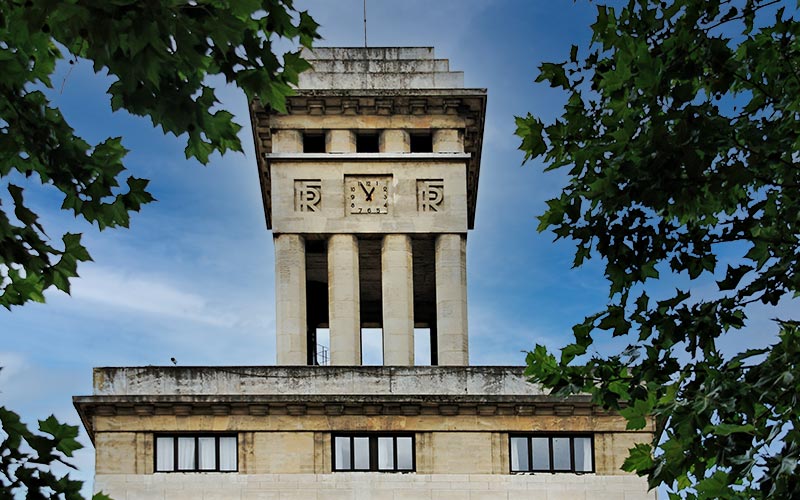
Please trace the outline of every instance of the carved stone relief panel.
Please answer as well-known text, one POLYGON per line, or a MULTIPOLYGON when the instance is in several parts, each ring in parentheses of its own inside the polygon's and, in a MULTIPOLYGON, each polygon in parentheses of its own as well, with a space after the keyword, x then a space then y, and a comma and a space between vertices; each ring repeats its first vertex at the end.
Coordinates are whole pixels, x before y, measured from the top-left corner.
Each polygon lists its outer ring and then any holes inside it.
POLYGON ((423 212, 440 212, 444 207, 444 183, 443 179, 419 179, 417 182, 417 189, 418 211, 423 212))
POLYGON ((314 180, 294 180, 295 194, 295 211, 304 212, 319 212, 321 209, 321 201, 322 197, 321 188, 321 179, 314 180))

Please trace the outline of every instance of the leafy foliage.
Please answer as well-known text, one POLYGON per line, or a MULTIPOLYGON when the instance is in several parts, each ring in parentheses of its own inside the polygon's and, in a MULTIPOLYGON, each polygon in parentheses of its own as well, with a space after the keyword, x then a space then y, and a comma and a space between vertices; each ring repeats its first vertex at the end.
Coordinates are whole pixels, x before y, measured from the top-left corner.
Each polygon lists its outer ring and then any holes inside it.
MULTIPOLYGON (((249 100, 256 98, 281 111, 299 73, 309 67, 298 52, 286 52, 281 59, 273 53, 273 41, 281 39, 297 40, 307 48, 318 36, 316 22, 305 12, 295 12, 292 0, 169 0, 155 3, 132 0, 97 0, 64 2, 55 0, 0 0, 0 180, 15 171, 59 190, 64 196, 61 208, 102 228, 128 226, 130 214, 153 200, 145 180, 128 176, 121 187, 126 151, 119 136, 93 145, 78 137, 58 108, 52 105, 43 90, 53 88, 52 77, 60 60, 74 64, 81 58, 92 62, 95 72, 105 72, 115 80, 108 90, 112 108, 148 117, 166 133, 186 137, 185 156, 206 163, 213 152, 241 151, 238 126, 229 112, 215 109, 218 102, 209 78, 219 76, 242 89, 249 100)), ((37 215, 25 205, 22 187, 9 183, 10 205, 0 206, 0 305, 8 308, 31 300, 44 302, 43 291, 53 286, 69 293, 70 278, 77 276, 77 263, 91 259, 78 234, 63 234, 60 245, 53 245, 37 215)))
MULTIPOLYGON (((66 460, 73 456, 73 452, 83 447, 77 441, 78 427, 59 423, 53 415, 39 422, 39 434, 30 431, 17 414, 0 406, 0 489, 0 498, 11 498, 15 495, 25 495, 25 498, 62 498, 66 500, 83 500, 80 490, 83 485, 81 481, 72 480, 66 475, 60 477, 50 469, 56 463, 75 468, 66 460)), ((100 493, 93 495, 92 500, 110 500, 109 496, 100 493)))
POLYGON ((800 454, 798 395, 800 391, 800 326, 796 317, 777 320, 777 341, 766 346, 774 332, 753 332, 749 341, 753 348, 739 353, 723 353, 719 340, 748 325, 748 303, 773 305, 800 293, 800 23, 784 2, 761 0, 678 0, 670 1, 630 0, 615 8, 599 5, 589 47, 573 47, 566 62, 541 64, 538 80, 568 93, 562 117, 548 124, 529 114, 516 120, 526 160, 542 157, 548 169, 568 173, 561 196, 549 201, 538 230, 552 229, 557 238, 571 238, 576 244, 575 267, 596 255, 603 259, 610 295, 608 307, 573 327, 574 341, 557 357, 539 345, 528 356, 528 376, 561 394, 588 391, 600 405, 622 412, 630 429, 642 429, 653 416, 658 430, 652 444, 634 447, 624 467, 649 477, 650 486, 667 485, 671 498, 792 498, 800 496, 798 461, 800 454), (597 336, 619 337, 631 341, 627 350, 604 358, 589 352, 597 336), (654 283, 662 274, 693 283, 692 289, 662 296, 654 283))

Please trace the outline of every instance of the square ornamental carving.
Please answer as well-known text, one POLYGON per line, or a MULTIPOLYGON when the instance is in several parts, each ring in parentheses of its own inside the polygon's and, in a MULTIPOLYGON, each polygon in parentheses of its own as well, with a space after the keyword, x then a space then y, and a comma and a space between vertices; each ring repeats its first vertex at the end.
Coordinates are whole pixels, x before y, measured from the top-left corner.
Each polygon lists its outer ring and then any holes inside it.
POLYGON ((304 212, 319 212, 321 209, 321 179, 314 180, 294 180, 295 196, 295 211, 304 212))
POLYGON ((417 182, 417 189, 418 211, 423 212, 439 212, 443 210, 444 206, 444 183, 443 179, 419 179, 417 182))

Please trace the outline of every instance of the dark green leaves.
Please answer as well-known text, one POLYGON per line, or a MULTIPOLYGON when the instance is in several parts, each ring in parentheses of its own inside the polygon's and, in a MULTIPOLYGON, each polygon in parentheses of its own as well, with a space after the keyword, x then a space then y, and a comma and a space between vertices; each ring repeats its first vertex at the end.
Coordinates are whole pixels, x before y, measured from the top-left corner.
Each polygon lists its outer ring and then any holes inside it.
MULTIPOLYGON (((60 476, 50 470, 51 465, 60 464, 75 468, 65 459, 73 456, 73 452, 83 447, 76 439, 79 427, 59 423, 53 415, 39 422, 39 433, 31 432, 15 413, 0 406, 0 432, 4 436, 0 444, 0 475, 3 479, 2 491, 6 494, 3 498, 21 497, 30 498, 63 498, 67 500, 83 500, 80 491, 84 483, 69 479, 68 475, 60 476)), ((93 500, 111 500, 106 495, 99 493, 93 496, 93 500)))
POLYGON ((769 0, 738 2, 687 0, 661 2, 646 0, 612 8, 599 4, 590 46, 570 49, 567 61, 541 63, 539 81, 565 90, 568 101, 561 116, 549 124, 530 114, 517 119, 517 132, 526 161, 542 159, 544 170, 563 169, 567 179, 561 194, 548 201, 538 227, 575 242, 575 266, 583 265, 589 257, 602 259, 609 284, 609 305, 574 328, 575 342, 562 349, 560 360, 539 345, 528 357, 528 376, 559 394, 590 392, 595 401, 626 416, 630 428, 646 428, 652 418, 661 430, 650 445, 634 447, 624 469, 648 475, 651 486, 665 485, 679 498, 791 498, 800 496, 800 482, 796 479, 800 437, 797 429, 800 386, 797 307, 785 309, 791 317, 777 323, 779 343, 766 347, 763 339, 774 338, 774 328, 745 333, 749 303, 774 304, 800 294, 800 29, 799 13, 769 0), (603 336, 623 337, 630 345, 618 354, 587 359, 587 347, 603 336), (677 278, 694 282, 691 291, 668 292, 651 281, 677 278), (722 336, 726 346, 735 341, 746 346, 740 354, 722 351, 722 336))
MULTIPOLYGON (((316 22, 305 12, 296 12, 290 0, 249 0, 237 2, 202 1, 187 3, 99 2, 89 3, 6 0, 0 11, 0 178, 16 171, 35 182, 51 186, 63 194, 62 208, 101 228, 128 227, 131 214, 155 199, 146 191, 147 180, 126 176, 124 162, 127 152, 120 137, 111 138, 94 145, 80 138, 40 89, 52 86, 51 77, 59 60, 88 59, 96 71, 108 73, 115 81, 110 87, 111 107, 149 118, 153 125, 186 141, 185 156, 206 164, 213 154, 243 150, 238 135, 241 129, 229 112, 221 110, 213 89, 206 84, 217 74, 241 88, 249 100, 257 98, 280 111, 300 72, 309 66, 295 50, 278 57, 272 50, 272 42, 282 37, 308 47, 318 38, 316 22), (67 48, 65 55, 57 47, 67 48)), ((64 250, 55 247, 35 213, 24 203, 23 186, 9 185, 9 197, 0 197, 0 305, 7 308, 31 300, 44 301, 44 291, 52 286, 69 292, 69 279, 76 276, 77 262, 90 260, 77 235, 64 235, 64 250)))

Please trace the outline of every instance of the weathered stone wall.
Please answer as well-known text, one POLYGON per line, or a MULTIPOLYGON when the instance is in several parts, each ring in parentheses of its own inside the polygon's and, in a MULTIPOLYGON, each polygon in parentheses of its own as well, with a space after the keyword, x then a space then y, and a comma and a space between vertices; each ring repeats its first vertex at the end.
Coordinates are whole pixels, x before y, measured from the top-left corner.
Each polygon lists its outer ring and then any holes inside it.
MULTIPOLYGON (((307 473, 328 474, 332 473, 331 458, 331 433, 305 429, 292 431, 239 431, 239 472, 243 474, 284 474, 307 473)), ((415 432, 417 474, 509 474, 508 449, 509 432, 469 432, 451 431, 415 432)), ((95 446, 96 450, 96 474, 148 474, 153 472, 153 440, 151 432, 113 432, 103 431, 96 434, 95 446)), ((595 469, 597 475, 628 475, 620 469, 629 449, 637 443, 649 441, 650 435, 645 433, 595 432, 594 436, 595 444, 595 469)), ((209 431, 208 427, 182 426, 167 426, 154 429, 159 432, 209 431)), ((363 430, 345 427, 335 427, 340 432, 363 430)), ((581 432, 581 428, 569 428, 573 432, 581 432)), ((238 429, 215 429, 230 432, 238 429)))
POLYGON ((528 500, 535 499, 558 500, 651 500, 656 498, 655 492, 647 492, 646 481, 635 476, 608 476, 564 474, 502 475, 478 474, 400 474, 366 473, 244 475, 219 473, 182 473, 176 474, 132 475, 97 475, 94 488, 104 491, 115 498, 130 500, 369 500, 528 500))
MULTIPOLYGON (((524 367, 516 366, 429 367, 355 366, 304 366, 166 367, 145 366, 141 367, 114 367, 94 368, 94 396, 187 396, 210 395, 406 395, 413 396, 436 395, 511 396, 544 396, 545 392, 538 386, 527 382, 523 376, 524 367)), ((80 402, 86 397, 76 397, 76 402, 80 402)))

